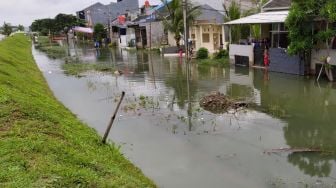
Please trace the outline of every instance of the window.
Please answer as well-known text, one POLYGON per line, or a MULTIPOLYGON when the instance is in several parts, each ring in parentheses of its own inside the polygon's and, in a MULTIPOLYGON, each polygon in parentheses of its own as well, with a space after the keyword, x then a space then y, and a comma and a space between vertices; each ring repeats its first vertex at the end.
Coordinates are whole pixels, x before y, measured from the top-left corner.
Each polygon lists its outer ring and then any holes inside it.
POLYGON ((126 31, 127 32, 125 28, 120 28, 120 35, 126 35, 126 31))
POLYGON ((203 41, 201 42, 205 43, 209 43, 210 41, 210 37, 209 33, 203 33, 202 36, 203 41))
POLYGON ((288 32, 286 27, 285 27, 284 23, 279 23, 281 24, 272 24, 272 29, 271 33, 272 39, 271 47, 276 48, 287 48, 289 44, 288 36, 288 32))

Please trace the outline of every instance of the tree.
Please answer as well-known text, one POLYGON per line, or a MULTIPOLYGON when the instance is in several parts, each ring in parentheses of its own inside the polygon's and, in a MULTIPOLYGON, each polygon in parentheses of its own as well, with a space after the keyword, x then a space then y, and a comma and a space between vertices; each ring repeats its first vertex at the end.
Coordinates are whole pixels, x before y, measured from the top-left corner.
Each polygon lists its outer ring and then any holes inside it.
POLYGON ((331 23, 336 21, 336 2, 333 0, 309 0, 305 1, 297 0, 293 0, 293 3, 286 21, 287 28, 288 26, 290 43, 289 48, 289 53, 294 54, 303 53, 307 53, 311 51, 318 42, 323 41, 330 41, 335 34, 336 31, 335 28, 327 27, 331 23), (321 21, 315 21, 315 25, 312 20, 317 19, 321 21), (311 31, 314 30, 314 32, 311 31))
POLYGON ((94 27, 94 37, 97 41, 101 41, 106 35, 106 31, 103 24, 99 23, 97 23, 94 27))
MULTIPOLYGON (((267 0, 251 0, 252 2, 255 6, 242 13, 243 17, 249 16, 254 14, 259 13, 262 11, 262 7, 269 1, 267 0)), ((259 39, 261 30, 261 25, 259 24, 255 24, 248 28, 250 30, 251 28, 251 34, 254 39, 259 39)))
MULTIPOLYGON (((224 18, 225 22, 227 22, 238 19, 241 17, 241 9, 238 3, 234 1, 232 1, 228 8, 227 8, 225 4, 223 2, 223 7, 224 9, 226 14, 224 18)), ((237 25, 233 26, 231 26, 231 38, 232 42, 238 42, 241 37, 241 26, 237 25)))
POLYGON ((36 20, 32 23, 30 27, 32 31, 36 32, 40 32, 43 35, 48 35, 49 31, 52 32, 56 31, 55 30, 54 27, 55 23, 54 25, 54 19, 47 18, 45 19, 40 19, 36 20))
POLYGON ((9 23, 5 23, 5 21, 2 28, 3 28, 3 34, 9 36, 12 32, 12 28, 10 24, 9 23))
MULTIPOLYGON (((289 43, 288 52, 291 54, 299 54, 304 60, 307 64, 310 60, 311 50, 319 46, 319 44, 323 43, 324 48, 328 49, 328 57, 329 55, 329 50, 332 42, 335 37, 336 32, 336 28, 332 27, 331 23, 336 23, 336 0, 293 0, 291 9, 288 16, 286 20, 286 26, 288 27, 290 44, 289 43)), ((332 72, 330 70, 326 65, 326 73, 330 80, 332 80, 332 76, 328 74, 332 72)), ((322 60, 327 66, 327 56, 322 60)))
POLYGON ((49 32, 51 32, 51 34, 58 34, 64 32, 64 28, 70 28, 74 26, 78 26, 83 24, 81 20, 79 20, 76 16, 68 14, 59 14, 53 19, 48 18, 35 20, 31 25, 30 27, 32 31, 37 32, 41 32, 42 35, 48 35, 49 32))
POLYGON ((80 26, 82 21, 77 18, 76 16, 69 14, 58 14, 54 19, 54 32, 59 32, 63 31, 65 27, 70 28, 73 26, 80 26))
MULTIPOLYGON (((229 6, 228 8, 225 3, 223 3, 223 7, 225 12, 225 19, 223 19, 227 22, 254 14, 261 12, 262 7, 269 1, 267 0, 251 0, 251 1, 255 6, 245 11, 242 11, 240 4, 233 0, 229 6)), ((242 38, 246 38, 250 36, 250 32, 255 39, 256 39, 260 37, 260 32, 261 28, 260 25, 252 25, 252 28, 248 25, 233 25, 235 26, 231 26, 231 32, 232 40, 233 42, 237 42, 242 38)))
MULTIPOLYGON (((184 33, 183 14, 183 10, 182 1, 180 0, 173 0, 169 3, 167 3, 167 0, 162 0, 166 7, 166 11, 168 12, 168 17, 161 16, 163 20, 164 29, 174 34, 174 38, 178 47, 180 46, 181 34, 184 33)), ((187 24, 188 25, 193 21, 194 21, 199 12, 198 13, 199 6, 195 6, 191 5, 188 7, 187 24)))
POLYGON ((18 25, 18 30, 20 31, 24 31, 25 29, 23 25, 18 25))

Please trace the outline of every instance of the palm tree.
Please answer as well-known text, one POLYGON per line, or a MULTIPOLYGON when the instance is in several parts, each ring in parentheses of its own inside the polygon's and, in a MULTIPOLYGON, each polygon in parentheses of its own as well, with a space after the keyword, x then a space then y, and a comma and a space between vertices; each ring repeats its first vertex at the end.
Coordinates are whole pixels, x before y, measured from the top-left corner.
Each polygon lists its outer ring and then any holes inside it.
MULTIPOLYGON (((225 15, 226 14, 224 18, 225 22, 227 22, 238 19, 241 17, 241 10, 240 6, 236 1, 232 1, 228 8, 227 8, 225 4, 223 2, 223 7, 225 11, 225 15)), ((241 32, 241 28, 238 24, 238 26, 231 26, 232 29, 231 30, 232 42, 238 42, 240 38, 241 32)))
MULTIPOLYGON (((181 0, 172 0, 172 1, 168 3, 167 0, 162 0, 166 7, 166 11, 168 12, 168 16, 161 16, 165 30, 166 30, 174 34, 174 38, 178 47, 180 46, 181 35, 184 31, 183 16, 183 6, 181 2, 181 0)), ((188 24, 194 21, 199 12, 198 13, 199 6, 195 6, 191 5, 188 8, 187 22, 188 24)))

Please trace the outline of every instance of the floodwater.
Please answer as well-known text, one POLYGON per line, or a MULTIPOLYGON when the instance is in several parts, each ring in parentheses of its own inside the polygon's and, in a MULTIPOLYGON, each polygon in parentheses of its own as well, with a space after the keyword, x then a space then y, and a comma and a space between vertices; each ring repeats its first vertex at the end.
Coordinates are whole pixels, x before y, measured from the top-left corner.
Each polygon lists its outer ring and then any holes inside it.
POLYGON ((45 54, 33 49, 33 54, 51 89, 59 100, 82 120, 95 129, 102 135, 104 132, 122 91, 126 91, 126 96, 110 134, 110 139, 120 146, 125 156, 137 166, 160 187, 169 188, 202 187, 220 188, 224 187, 233 188, 247 187, 252 188, 275 187, 336 187, 336 155, 329 152, 336 152, 336 86, 325 82, 318 84, 311 79, 290 75, 273 73, 238 67, 225 68, 215 67, 201 67, 194 64, 187 65, 176 57, 164 58, 159 55, 142 52, 130 52, 119 50, 103 50, 97 53, 94 49, 82 47, 75 52, 84 60, 99 63, 109 63, 125 73, 119 77, 111 73, 86 72, 82 77, 66 76, 60 68, 61 61, 47 58, 45 54), (237 99, 248 101, 254 104, 252 108, 232 114, 213 114, 201 109, 198 102, 201 97, 213 91, 219 91, 237 99), (283 152, 269 153, 264 151, 283 148, 319 148, 326 153, 297 153, 283 152))

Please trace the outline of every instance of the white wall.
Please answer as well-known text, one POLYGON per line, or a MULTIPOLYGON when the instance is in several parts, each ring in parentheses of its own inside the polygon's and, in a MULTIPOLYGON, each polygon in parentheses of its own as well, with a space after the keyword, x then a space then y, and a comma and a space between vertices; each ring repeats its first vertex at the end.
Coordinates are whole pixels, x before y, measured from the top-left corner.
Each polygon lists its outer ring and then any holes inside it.
POLYGON ((127 35, 121 35, 119 41, 119 47, 127 47, 127 35))
POLYGON ((191 39, 191 34, 195 34, 195 49, 193 50, 197 51, 198 49, 203 47, 208 49, 210 53, 214 53, 215 52, 219 49, 221 41, 220 40, 220 35, 224 34, 223 33, 223 27, 220 25, 207 24, 205 25, 198 25, 190 27, 190 36, 189 36, 191 39), (203 42, 203 35, 204 33, 208 33, 209 35, 209 42, 203 42), (217 34, 217 38, 215 42, 214 35, 217 34), (215 49, 215 43, 217 43, 216 46, 217 46, 215 49))
MULTIPOLYGON (((168 45, 171 46, 176 46, 176 42, 174 36, 175 36, 174 33, 168 32, 168 45)), ((180 45, 184 45, 183 35, 182 37, 181 35, 180 45)))
POLYGON ((252 45, 244 45, 230 44, 229 49, 229 55, 231 60, 234 60, 234 56, 236 55, 243 56, 248 56, 249 58, 250 67, 251 66, 253 66, 254 62, 254 49, 252 45))
MULTIPOLYGON (((326 57, 327 57, 328 53, 327 49, 321 49, 319 50, 312 50, 312 54, 311 65, 311 70, 315 70, 316 72, 316 64, 322 64, 321 59, 321 58, 326 57)), ((331 60, 330 64, 335 65, 336 65, 336 51, 334 48, 332 51, 331 49, 329 55, 331 58, 331 60)))

